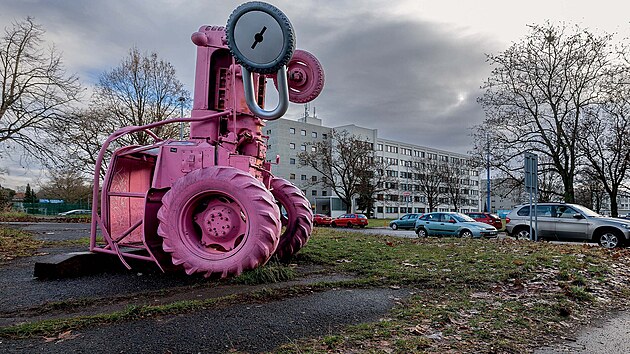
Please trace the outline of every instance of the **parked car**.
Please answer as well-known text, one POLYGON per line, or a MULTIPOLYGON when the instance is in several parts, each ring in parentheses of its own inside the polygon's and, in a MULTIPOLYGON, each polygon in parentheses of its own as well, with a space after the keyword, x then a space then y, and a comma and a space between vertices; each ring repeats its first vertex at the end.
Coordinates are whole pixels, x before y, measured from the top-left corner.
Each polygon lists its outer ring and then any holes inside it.
POLYGON ((92 213, 92 211, 90 210, 79 209, 77 210, 72 210, 58 213, 59 216, 80 215, 87 215, 92 213))
POLYGON ((487 212, 468 212, 470 213, 465 213, 476 221, 485 223, 494 226, 498 230, 503 229, 503 224, 501 219, 498 215, 487 212))
POLYGON ((368 225, 368 220, 366 216, 362 214, 344 214, 333 220, 332 219, 331 227, 352 227, 357 226, 363 228, 368 225))
POLYGON ((413 229, 415 225, 415 223, 419 216, 423 215, 422 214, 412 213, 410 214, 406 214, 401 217, 398 219, 394 220, 389 223, 389 227, 394 230, 397 230, 398 228, 403 229, 413 229))
POLYGON ((321 225, 330 226, 333 219, 330 217, 326 215, 322 214, 315 214, 313 218, 313 222, 314 226, 319 226, 321 225))
POLYGON ((467 215, 461 213, 447 212, 434 212, 425 214, 416 220, 415 227, 415 231, 418 237, 424 237, 432 235, 447 235, 469 238, 479 238, 483 237, 490 238, 498 237, 498 232, 495 227, 482 222, 478 222, 467 215))
MULTIPOLYGON (((561 203, 539 203, 536 207, 538 239, 557 240, 573 240, 595 242, 606 248, 612 248, 624 245, 630 238, 630 221, 620 219, 604 217, 581 205, 561 203)), ((514 237, 529 239, 530 233, 530 208, 527 204, 518 206, 506 216, 506 232, 514 237)))

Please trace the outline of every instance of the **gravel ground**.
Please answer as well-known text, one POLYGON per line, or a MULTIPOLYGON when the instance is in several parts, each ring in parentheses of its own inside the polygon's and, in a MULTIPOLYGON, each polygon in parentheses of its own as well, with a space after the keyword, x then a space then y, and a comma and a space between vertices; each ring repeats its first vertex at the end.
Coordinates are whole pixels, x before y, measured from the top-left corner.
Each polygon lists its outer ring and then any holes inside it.
POLYGON ((606 319, 598 321, 592 325, 579 331, 573 340, 569 340, 558 343, 554 345, 536 350, 534 354, 582 353, 587 354, 625 354, 630 353, 630 322, 630 312, 623 312, 614 315, 606 319))

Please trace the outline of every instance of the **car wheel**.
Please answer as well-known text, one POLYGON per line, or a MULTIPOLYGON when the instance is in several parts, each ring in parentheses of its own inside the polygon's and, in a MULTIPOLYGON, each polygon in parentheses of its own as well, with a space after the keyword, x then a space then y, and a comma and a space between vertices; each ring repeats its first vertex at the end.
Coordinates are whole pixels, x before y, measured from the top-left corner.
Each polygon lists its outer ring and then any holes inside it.
POLYGON ((319 225, 315 220, 313 223, 313 226, 319 226, 319 225))
POLYGON ((333 228, 336 228, 337 227, 336 223, 333 222, 329 225, 333 228))
POLYGON ((397 230, 398 228, 397 224, 394 223, 390 225, 391 229, 393 230, 397 230))
POLYGON ((466 229, 465 229, 461 231, 459 235, 462 238, 472 238, 473 235, 472 232, 466 229))
POLYGON ((427 232, 424 228, 420 228, 416 230, 416 235, 417 233, 418 238, 423 238, 427 237, 427 232))
POLYGON ((524 239, 528 240, 530 239, 530 235, 529 228, 522 227, 514 231, 514 236, 517 240, 520 239, 524 239))
POLYGON ((365 225, 360 225, 360 228, 364 228, 367 226, 365 225))
POLYGON ((347 225, 348 228, 353 228, 353 226, 351 222, 348 222, 347 225))
POLYGON ((599 243, 602 247, 610 249, 617 247, 621 245, 621 239, 617 232, 607 230, 602 233, 599 237, 599 243))

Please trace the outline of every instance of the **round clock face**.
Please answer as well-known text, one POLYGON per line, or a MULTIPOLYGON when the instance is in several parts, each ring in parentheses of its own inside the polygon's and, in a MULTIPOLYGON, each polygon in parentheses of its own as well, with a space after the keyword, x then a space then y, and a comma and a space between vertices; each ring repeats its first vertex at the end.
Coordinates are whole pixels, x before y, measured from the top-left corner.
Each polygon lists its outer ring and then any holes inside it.
POLYGON ((289 61, 295 49, 295 38, 293 29, 288 19, 282 12, 273 6, 262 2, 251 2, 239 6, 230 16, 226 29, 229 49, 237 62, 253 72, 264 73, 274 73, 289 61))

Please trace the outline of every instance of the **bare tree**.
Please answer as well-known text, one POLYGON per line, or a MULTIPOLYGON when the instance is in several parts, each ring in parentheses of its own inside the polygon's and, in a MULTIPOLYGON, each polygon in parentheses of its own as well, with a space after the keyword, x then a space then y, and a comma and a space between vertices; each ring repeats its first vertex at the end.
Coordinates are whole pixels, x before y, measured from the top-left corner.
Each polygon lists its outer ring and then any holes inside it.
POLYGON ((40 159, 43 164, 54 164, 55 144, 50 143, 51 138, 50 133, 52 126, 67 126, 73 123, 67 114, 76 101, 81 88, 76 76, 66 74, 60 55, 54 48, 44 49, 43 44, 44 29, 35 23, 31 17, 5 28, 5 34, 0 40, 0 80, 1 84, 0 111, 0 141, 18 145, 28 156, 40 159))
POLYGON ((628 135, 630 128, 630 103, 627 99, 630 90, 618 91, 613 100, 602 106, 600 110, 594 111, 583 124, 583 132, 580 136, 579 141, 589 166, 589 175, 598 181, 606 192, 610 200, 611 216, 618 217, 618 205, 617 198, 621 188, 628 175, 628 166, 630 162, 630 139, 628 135))
POLYGON ((464 203, 465 201, 463 190, 465 185, 463 180, 468 180, 469 172, 468 164, 466 160, 455 162, 452 161, 441 164, 441 172, 443 175, 443 184, 446 190, 446 195, 448 195, 451 205, 455 211, 459 211, 464 203))
POLYGON ((604 200, 607 194, 600 180, 594 177, 593 173, 587 166, 578 176, 576 190, 576 203, 583 205, 599 213, 601 212, 604 200))
POLYGON ((486 91, 478 100, 486 112, 486 119, 476 132, 477 151, 486 151, 486 127, 493 127, 491 134, 493 161, 501 162, 496 166, 511 173, 523 167, 513 162, 526 150, 548 157, 548 169, 555 171, 561 179, 563 188, 562 194, 565 201, 574 202, 574 177, 579 166, 580 150, 578 146, 578 138, 584 111, 602 99, 602 82, 605 78, 607 68, 613 59, 610 48, 611 35, 598 36, 578 27, 571 30, 563 25, 557 26, 547 23, 543 25, 532 25, 530 33, 526 37, 498 55, 488 55, 488 60, 494 67, 491 75, 482 87, 486 91))
POLYGON ((86 182, 85 178, 81 174, 76 171, 68 169, 64 169, 56 170, 54 169, 49 171, 50 177, 50 181, 39 188, 38 196, 50 199, 61 199, 68 203, 87 202, 92 195, 92 189, 86 182))
POLYGON ((429 159, 421 159, 414 161, 413 168, 417 178, 419 187, 419 192, 425 196, 428 208, 428 212, 435 211, 437 206, 439 205, 440 198, 444 197, 445 193, 442 184, 445 179, 445 175, 443 167, 439 165, 437 160, 429 159))
POLYGON ((16 193, 16 191, 12 189, 0 186, 0 211, 7 211, 11 209, 11 202, 16 193))
MULTIPOLYGON (((116 68, 102 74, 96 87, 96 91, 88 108, 73 113, 72 118, 74 124, 67 126, 55 126, 58 138, 57 142, 65 151, 63 159, 64 165, 81 171, 88 175, 93 173, 97 156, 103 142, 111 133, 125 126, 144 125, 180 115, 180 96, 188 101, 189 93, 183 88, 183 84, 177 79, 174 67, 170 63, 158 58, 156 53, 142 54, 134 47, 116 68)), ((136 133, 121 138, 111 145, 106 157, 110 155, 113 150, 123 145, 147 145, 153 141, 146 133, 136 133)), ((160 138, 173 138, 178 136, 179 125, 166 125, 153 130, 160 138)), ((106 164, 100 171, 101 176, 104 175, 106 164)))
MULTIPOLYGON (((358 196, 362 188, 370 181, 374 182, 373 178, 378 178, 378 174, 370 174, 366 171, 377 171, 380 165, 375 158, 373 146, 360 137, 351 134, 345 130, 332 132, 330 139, 312 144, 313 149, 298 154, 300 166, 309 166, 324 176, 316 183, 326 188, 331 188, 346 206, 346 212, 351 213, 353 197, 358 196)), ((368 196, 369 191, 363 193, 368 196)))
MULTIPOLYGON (((59 156, 60 164, 63 168, 78 171, 87 176, 94 174, 94 168, 99 151, 102 144, 109 135, 120 127, 101 111, 88 108, 82 110, 78 110, 72 114, 73 124, 67 127, 59 126, 55 126, 56 131, 57 143, 61 152, 59 156)), ((115 142, 106 153, 105 161, 109 161, 112 150, 122 145, 115 142)), ((104 164, 101 169, 100 174, 104 178, 106 164, 104 164)))
MULTIPOLYGON (((141 54, 137 48, 131 48, 128 56, 123 59, 119 66, 101 75, 93 100, 91 112, 98 112, 96 119, 103 117, 109 120, 110 124, 118 128, 132 125, 139 126, 159 121, 179 115, 180 104, 177 100, 181 97, 188 101, 190 96, 176 76, 176 71, 172 64, 159 58, 156 53, 141 54)), ((167 125, 154 129, 155 134, 163 138, 173 138, 178 136, 178 125, 167 125)), ((145 145, 150 143, 151 139, 148 135, 140 133, 128 136, 127 139, 120 139, 126 144, 132 144, 145 145)))
POLYGON ((358 201, 358 209, 363 210, 367 217, 371 219, 377 194, 388 190, 387 183, 394 179, 385 172, 390 165, 385 162, 381 157, 374 157, 371 168, 360 171, 358 171, 358 183, 357 187, 358 201))

